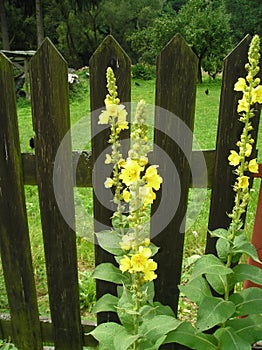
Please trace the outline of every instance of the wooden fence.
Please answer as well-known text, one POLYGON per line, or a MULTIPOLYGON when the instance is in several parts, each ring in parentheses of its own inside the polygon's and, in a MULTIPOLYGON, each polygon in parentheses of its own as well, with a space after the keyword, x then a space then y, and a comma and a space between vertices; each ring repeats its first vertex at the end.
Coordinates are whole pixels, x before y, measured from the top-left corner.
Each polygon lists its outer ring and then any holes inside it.
MULTIPOLYGON (((0 315, 0 338, 11 338, 20 350, 43 350, 43 342, 52 342, 57 350, 81 350, 84 345, 94 347, 97 342, 90 336, 85 334, 96 326, 81 320, 80 314, 75 230, 64 221, 54 194, 53 181, 54 161, 61 141, 70 128, 67 73, 67 64, 49 40, 45 40, 31 60, 30 69, 32 113, 35 136, 35 154, 21 154, 19 140, 15 93, 12 64, 4 55, 0 54, 0 240, 2 264, 11 315, 0 315), (39 319, 29 237, 24 190, 25 184, 38 186, 51 315, 51 319, 39 319)), ((162 116, 156 108, 153 159, 160 167, 160 172, 164 180, 171 175, 161 160, 160 149, 167 154, 175 165, 181 192, 177 210, 167 226, 156 236, 154 231, 160 219, 158 215, 152 215, 151 230, 153 241, 162 248, 156 258, 159 268, 156 283, 156 299, 172 306, 176 313, 179 295, 178 286, 180 281, 185 227, 184 217, 186 212, 188 193, 192 180, 190 168, 198 169, 194 175, 194 186, 203 187, 204 169, 198 166, 201 151, 192 151, 192 138, 183 139, 183 135, 178 128, 177 119, 170 117, 164 126, 162 116)), ((76 186, 90 187, 99 185, 99 164, 92 178, 93 165, 107 146, 108 130, 99 129, 97 109, 103 107, 106 93, 105 69, 110 65, 115 72, 121 102, 129 102, 131 95, 131 61, 112 36, 108 36, 97 49, 90 61, 90 83, 92 152, 74 152, 69 138, 66 144, 60 169, 63 192, 61 201, 66 204, 67 214, 73 219, 75 214, 73 191, 74 184, 73 169, 77 158, 76 186)), ((242 128, 236 110, 239 93, 232 89, 239 76, 245 76, 244 67, 251 38, 247 36, 225 59, 220 104, 216 150, 203 151, 208 171, 208 187, 212 188, 211 207, 208 228, 228 227, 229 221, 226 213, 232 208, 234 196, 232 185, 234 179, 226 157, 238 139, 242 128)), ((160 54, 157 61, 156 94, 155 104, 179 117, 188 128, 193 131, 197 72, 197 59, 182 37, 178 33, 167 45, 160 54)), ((94 208, 95 230, 99 231, 105 225, 110 225, 111 211, 103 206, 94 193, 94 208)), ((176 188, 163 189, 153 208, 154 213, 161 200, 166 204, 166 209, 171 206, 176 196, 176 188)), ((112 257, 96 245, 95 258, 97 264, 106 261, 112 261, 112 257)), ((115 293, 111 283, 97 282, 97 297, 107 292, 115 293)), ((206 247, 206 252, 214 252, 214 242, 208 235, 206 247)), ((258 118, 254 118, 253 139, 257 138, 258 118)), ((186 349, 177 345, 168 345, 164 349, 186 349)), ((101 315, 99 322, 112 318, 112 315, 101 315)))

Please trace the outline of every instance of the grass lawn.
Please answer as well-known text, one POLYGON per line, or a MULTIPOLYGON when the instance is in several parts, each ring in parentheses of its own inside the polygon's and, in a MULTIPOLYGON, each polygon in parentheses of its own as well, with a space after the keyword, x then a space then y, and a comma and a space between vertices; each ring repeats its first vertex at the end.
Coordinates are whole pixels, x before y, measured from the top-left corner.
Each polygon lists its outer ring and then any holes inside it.
MULTIPOLYGON (((203 84, 197 86, 197 98, 194 134, 202 149, 215 149, 221 79, 212 81, 205 77, 203 84), (208 88, 209 94, 204 93, 208 88)), ((37 189, 33 186, 25 186, 25 190, 33 258, 35 276, 36 280, 40 314, 45 315, 49 313, 49 309, 45 270, 43 246, 42 241, 37 189)), ((95 298, 95 286, 93 281, 90 277, 94 264, 93 245, 84 236, 92 234, 92 222, 83 221, 83 217, 79 212, 78 221, 78 230, 77 243, 79 266, 80 292, 80 299, 83 317, 92 317, 90 313, 92 304, 95 298)), ((207 191, 206 199, 202 210, 194 224, 187 230, 185 245, 185 268, 183 272, 183 278, 187 277, 190 258, 193 254, 202 254, 204 249, 207 226, 210 192, 207 191)), ((89 113, 89 91, 88 80, 82 72, 80 84, 75 87, 75 91, 70 91, 70 103, 71 123, 74 124, 89 113)), ((22 152, 31 152, 29 141, 33 134, 30 103, 24 100, 18 100, 18 107, 20 140, 22 152)), ((153 104, 155 93, 154 80, 145 81, 132 79, 132 101, 138 102, 142 97, 148 104, 153 104)), ((92 218, 92 189, 76 189, 76 202, 79 201, 87 214, 92 218)), ((251 235, 256 206, 257 194, 260 182, 256 180, 254 184, 254 191, 252 191, 252 200, 248 210, 247 223, 248 231, 251 235)), ((8 305, 5 290, 2 271, 0 265, 0 312, 8 312, 8 305)), ((258 145, 260 149, 259 160, 262 161, 262 128, 260 124, 259 140, 258 145)), ((191 213, 198 207, 198 199, 194 196, 194 201, 190 203, 191 213)))

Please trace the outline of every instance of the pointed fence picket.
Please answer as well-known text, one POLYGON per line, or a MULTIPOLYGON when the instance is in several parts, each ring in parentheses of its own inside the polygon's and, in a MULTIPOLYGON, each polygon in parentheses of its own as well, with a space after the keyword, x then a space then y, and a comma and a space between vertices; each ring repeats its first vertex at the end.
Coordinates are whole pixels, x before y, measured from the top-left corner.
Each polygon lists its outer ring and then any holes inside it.
MULTIPOLYGON (((92 151, 72 151, 69 131, 70 127, 67 74, 67 64, 49 39, 45 39, 30 63, 32 111, 36 150, 34 154, 21 154, 20 150, 12 68, 11 63, 4 55, 0 54, 0 210, 0 244, 2 263, 11 315, 0 315, 0 338, 11 337, 20 350, 42 349, 44 342, 53 343, 57 350, 81 349, 85 346, 95 347, 96 341, 87 333, 95 327, 93 323, 81 321, 78 288, 73 186, 93 187, 94 201, 94 227, 96 232, 111 226, 112 208, 104 202, 107 196, 101 175, 104 168, 103 154, 108 146, 107 142, 109 129, 97 124, 99 112, 103 108, 106 91, 105 69, 110 65, 115 72, 121 103, 131 102, 131 64, 129 58, 112 36, 108 36, 97 49, 90 61, 90 90, 92 151), (51 319, 39 318, 30 247, 24 192, 24 184, 38 186, 51 315, 51 319), (63 139, 63 149, 59 154, 61 158, 54 170, 54 162, 63 139), (66 211, 67 223, 59 209, 62 204, 66 211), (59 179, 57 184, 59 195, 55 194, 54 182, 58 175, 59 179)), ((152 164, 159 164, 159 170, 165 181, 153 207, 150 232, 152 239, 161 249, 156 257, 159 266, 155 283, 157 300, 170 305, 177 312, 185 230, 185 220, 189 187, 212 187, 211 209, 208 228, 228 227, 228 218, 226 214, 232 206, 233 197, 232 184, 233 179, 231 169, 228 165, 227 156, 242 129, 235 111, 239 94, 232 89, 239 76, 243 76, 250 36, 246 37, 225 60, 222 85, 216 150, 192 151, 192 134, 193 130, 197 72, 197 59, 182 37, 178 33, 160 53, 157 63, 156 82, 154 149, 150 160, 152 164)), ((116 293, 115 287, 111 283, 97 282, 97 297, 109 292, 116 293)), ((96 244, 95 253, 96 264, 114 260, 96 244)), ((105 313, 98 316, 98 322, 115 319, 114 315, 105 313)), ((214 241, 208 237, 206 251, 215 252, 214 241)), ((186 348, 175 343, 161 348, 181 350, 186 348)), ((259 108, 252 137, 257 138, 259 108)), ((128 140, 128 132, 122 138, 128 140)), ((130 113, 130 104, 126 106, 130 113)), ((124 145, 128 148, 128 141, 124 145)))

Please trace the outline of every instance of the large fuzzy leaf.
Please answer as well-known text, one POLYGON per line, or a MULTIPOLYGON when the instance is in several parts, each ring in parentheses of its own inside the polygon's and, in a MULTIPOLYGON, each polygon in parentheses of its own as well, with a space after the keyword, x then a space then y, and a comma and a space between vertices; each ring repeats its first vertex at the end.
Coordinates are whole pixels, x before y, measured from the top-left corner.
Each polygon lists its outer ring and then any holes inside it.
POLYGON ((232 271, 230 268, 226 267, 224 263, 220 261, 220 259, 215 256, 211 254, 208 254, 203 256, 197 261, 195 266, 192 272, 192 276, 191 279, 192 279, 204 274, 217 274, 226 275, 232 273, 232 271))
POLYGON ((105 294, 97 301, 92 310, 92 312, 96 313, 101 312, 116 312, 116 306, 118 302, 119 299, 117 297, 110 294, 105 294))
POLYGON ((97 239, 100 246, 105 250, 114 255, 120 255, 124 253, 120 247, 120 243, 121 239, 115 231, 111 230, 104 230, 106 231, 101 231, 97 233, 96 234, 97 239))
POLYGON ((217 330, 214 334, 215 336, 218 340, 220 345, 219 349, 224 350, 251 350, 251 344, 250 344, 245 340, 237 335, 232 328, 228 327, 224 327, 226 328, 221 328, 217 330))
POLYGON ((102 280, 115 283, 118 284, 124 284, 122 283, 128 284, 129 280, 127 276, 122 273, 118 268, 111 263, 102 263, 96 267, 92 275, 93 278, 102 280))
POLYGON ((232 320, 228 320, 225 325, 228 326, 232 328, 238 336, 245 340, 250 344, 252 344, 260 340, 261 340, 262 334, 262 315, 250 315, 250 316, 242 318, 236 318, 232 320))
POLYGON ((190 300, 194 302, 198 305, 200 304, 204 296, 211 296, 211 292, 207 282, 202 276, 197 276, 199 277, 195 278, 184 285, 180 285, 179 287, 180 291, 186 295, 190 300))
POLYGON ((174 330, 182 323, 174 317, 173 316, 165 315, 157 315, 150 319, 151 320, 147 319, 143 322, 139 328, 139 333, 154 343, 155 342, 162 336, 165 335, 173 330, 174 330))
POLYGON ((205 297, 200 305, 199 305, 197 318, 197 322, 196 324, 197 330, 201 332, 212 328, 217 325, 226 321, 230 316, 234 314, 236 308, 234 304, 230 301, 225 301, 224 299, 215 297, 205 297))
POLYGON ((212 335, 200 333, 196 333, 196 331, 191 324, 187 322, 183 322, 177 329, 169 333, 168 334, 163 344, 172 343, 178 343, 188 347, 189 348, 195 350, 217 350, 217 342, 214 336, 212 335))
POLYGON ((250 287, 238 293, 235 293, 230 296, 229 300, 235 304, 236 308, 236 315, 238 316, 242 316, 252 314, 258 314, 262 313, 262 289, 255 287, 250 287))
POLYGON ((262 285, 262 269, 256 266, 247 264, 238 264, 232 269, 234 274, 230 275, 230 289, 237 283, 242 281, 249 280, 257 284, 262 285))

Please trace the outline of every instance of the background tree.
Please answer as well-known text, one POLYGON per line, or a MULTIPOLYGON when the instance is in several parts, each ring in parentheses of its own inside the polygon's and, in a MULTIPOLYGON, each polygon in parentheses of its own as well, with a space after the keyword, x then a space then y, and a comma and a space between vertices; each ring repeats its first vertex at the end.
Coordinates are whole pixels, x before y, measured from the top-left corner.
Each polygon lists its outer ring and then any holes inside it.
POLYGON ((189 0, 181 9, 177 17, 177 25, 187 42, 191 45, 192 49, 198 57, 199 61, 198 77, 200 82, 202 81, 201 67, 209 73, 214 76, 217 72, 221 71, 223 58, 228 54, 231 47, 229 16, 226 12, 223 2, 213 0, 189 0))
POLYGON ((10 50, 9 36, 8 31, 8 27, 7 23, 6 12, 5 7, 4 0, 0 0, 0 18, 1 26, 2 44, 2 48, 5 50, 10 50))
POLYGON ((224 0, 225 4, 226 10, 230 15, 230 22, 232 41, 236 44, 247 34, 253 35, 255 34, 262 35, 262 0, 224 0))
POLYGON ((41 0, 35 0, 35 11, 36 19, 37 37, 37 46, 39 47, 44 39, 44 28, 43 19, 42 8, 42 4, 41 0))

